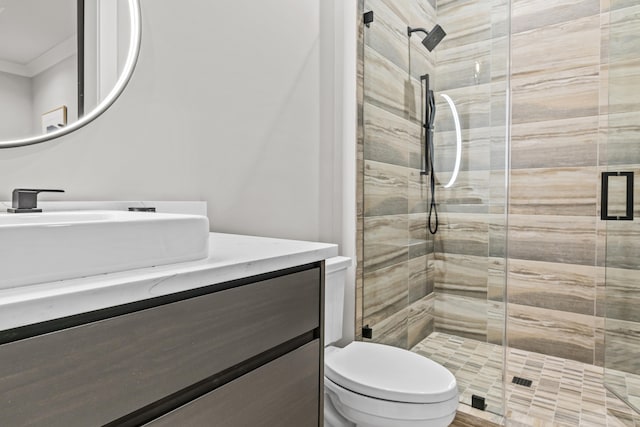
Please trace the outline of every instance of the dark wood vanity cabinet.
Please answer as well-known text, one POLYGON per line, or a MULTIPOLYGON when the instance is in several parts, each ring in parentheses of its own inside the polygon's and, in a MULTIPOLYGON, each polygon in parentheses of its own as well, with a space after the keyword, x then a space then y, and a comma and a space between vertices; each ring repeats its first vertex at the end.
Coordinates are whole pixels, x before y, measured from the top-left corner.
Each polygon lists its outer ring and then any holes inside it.
POLYGON ((322 426, 323 351, 322 330, 324 263, 309 265, 152 299, 7 331, 0 333, 0 426, 168 426, 322 426))

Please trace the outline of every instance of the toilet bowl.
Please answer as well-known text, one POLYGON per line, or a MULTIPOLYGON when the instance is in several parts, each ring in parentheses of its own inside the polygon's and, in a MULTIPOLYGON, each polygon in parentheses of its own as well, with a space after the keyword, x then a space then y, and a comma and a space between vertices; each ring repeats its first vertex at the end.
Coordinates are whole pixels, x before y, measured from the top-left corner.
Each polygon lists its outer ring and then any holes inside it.
MULTIPOLYGON (((375 343, 355 341, 342 348, 331 345, 325 346, 325 373, 324 382, 325 404, 325 427, 446 427, 454 420, 458 403, 458 392, 455 377, 444 367, 425 357, 403 349, 375 343)), ((342 315, 346 270, 350 264, 350 258, 336 257, 326 261, 325 272, 326 311, 325 316, 325 344, 333 344, 342 337, 342 315)))

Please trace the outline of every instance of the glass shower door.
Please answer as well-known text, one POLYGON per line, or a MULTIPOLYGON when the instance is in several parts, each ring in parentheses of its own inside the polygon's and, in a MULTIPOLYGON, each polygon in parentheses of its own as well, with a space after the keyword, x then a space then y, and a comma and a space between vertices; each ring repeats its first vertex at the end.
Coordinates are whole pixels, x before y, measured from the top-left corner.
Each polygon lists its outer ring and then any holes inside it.
POLYGON ((426 233, 426 187, 420 171, 422 167, 421 86, 420 76, 434 71, 435 56, 420 44, 420 36, 407 37, 407 26, 415 24, 426 27, 433 24, 436 11, 428 1, 409 0, 405 1, 364 0, 364 11, 373 11, 374 20, 364 30, 363 46, 364 70, 363 124, 364 128, 363 165, 363 299, 362 303, 363 325, 371 328, 371 341, 409 349, 432 331, 433 290, 426 273, 430 248, 426 233))
POLYGON ((640 410, 640 224, 637 191, 635 198, 633 188, 637 187, 640 169, 640 104, 638 96, 640 88, 640 4, 621 0, 611 0, 609 46, 608 114, 604 121, 607 130, 601 157, 603 165, 601 214, 606 235, 604 262, 604 310, 598 314, 604 317, 604 379, 606 387, 636 410, 640 410))
MULTIPOLYGON (((360 192, 362 199, 361 315, 363 340, 391 345, 416 352, 447 367, 457 377, 461 401, 471 406, 473 394, 485 399, 485 411, 504 413, 503 369, 504 365, 505 283, 506 173, 507 169, 506 108, 508 49, 507 25, 509 13, 507 2, 480 0, 458 2, 431 0, 363 0, 363 12, 373 12, 373 21, 364 28, 360 47, 363 60, 362 113, 363 138, 360 192), (425 173, 426 122, 429 115, 427 88, 432 90, 436 113, 433 132, 434 185, 439 228, 434 235, 429 232, 430 191, 430 174, 425 173), (448 34, 434 47, 421 30, 408 35, 408 27, 419 28, 433 34, 437 24, 448 34)), ((431 229, 435 231, 436 213, 431 212, 431 229)))

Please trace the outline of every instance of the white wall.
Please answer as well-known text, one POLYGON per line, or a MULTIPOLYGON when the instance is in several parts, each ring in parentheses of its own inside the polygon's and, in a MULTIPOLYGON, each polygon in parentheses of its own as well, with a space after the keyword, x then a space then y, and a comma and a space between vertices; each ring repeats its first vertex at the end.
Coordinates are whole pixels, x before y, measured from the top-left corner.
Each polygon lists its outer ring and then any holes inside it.
POLYGON ((122 96, 102 117, 78 132, 43 145, 0 151, 0 198, 8 199, 12 188, 21 186, 63 188, 68 192, 61 196, 44 196, 56 200, 156 199, 167 200, 207 200, 214 230, 291 238, 336 240, 343 232, 325 233, 321 219, 340 209, 320 202, 330 199, 334 187, 341 186, 341 177, 321 176, 321 170, 334 160, 331 156, 321 157, 320 118, 321 89, 328 89, 321 75, 319 60, 321 35, 320 0, 277 0, 258 2, 252 0, 216 1, 184 0, 179 4, 148 0, 142 0, 143 34, 141 57, 132 80, 122 96))
POLYGON ((67 123, 71 123, 77 121, 77 56, 74 55, 63 60, 32 78, 32 103, 32 131, 22 135, 33 134, 38 134, 42 133, 41 119, 43 114, 60 107, 64 105, 67 106, 67 123))
POLYGON ((321 223, 321 239, 341 244, 341 254, 352 258, 354 267, 347 271, 347 286, 345 290, 345 306, 343 324, 343 344, 354 340, 355 303, 356 227, 356 127, 357 120, 356 95, 357 4, 355 0, 324 0, 321 4, 321 77, 322 94, 321 101, 321 158, 323 162, 320 179, 331 191, 321 192, 321 203, 325 208, 321 223))
POLYGON ((22 137, 31 133, 31 119, 32 115, 31 94, 31 78, 0 72, 0 134, 7 139, 22 137))
MULTIPOLYGON (((149 0, 142 0, 143 36, 140 60, 129 86, 112 107, 96 121, 71 135, 41 145, 0 151, 0 200, 9 200, 13 187, 64 188, 66 195, 43 195, 44 200, 207 200, 212 229, 218 231, 333 242, 341 245, 341 254, 355 258, 355 236, 356 12, 356 0, 272 0, 264 3, 251 0, 218 1, 182 0, 180 4, 149 0)), ((355 277, 354 268, 350 271, 345 314, 345 335, 353 337, 355 277)))

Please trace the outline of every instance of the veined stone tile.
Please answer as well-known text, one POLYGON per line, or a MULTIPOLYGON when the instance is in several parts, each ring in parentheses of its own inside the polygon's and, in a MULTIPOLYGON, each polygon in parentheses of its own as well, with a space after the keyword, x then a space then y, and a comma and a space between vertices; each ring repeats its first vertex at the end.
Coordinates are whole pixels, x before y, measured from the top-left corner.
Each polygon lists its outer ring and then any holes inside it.
POLYGON ((497 37, 506 36, 508 32, 507 21, 511 19, 510 12, 511 0, 491 0, 492 12, 492 35, 494 38, 497 37))
POLYGON ((596 266, 596 300, 595 315, 598 317, 604 317, 605 315, 606 300, 605 299, 606 294, 605 287, 605 280, 606 268, 601 266, 596 266))
POLYGON ((365 323, 376 324, 400 311, 408 306, 408 279, 409 271, 407 261, 396 265, 365 274, 363 283, 365 291, 363 305, 365 323))
POLYGON ((373 337, 372 342, 389 345, 405 349, 408 349, 408 316, 409 310, 407 306, 404 309, 384 319, 379 323, 375 324, 371 323, 365 318, 365 324, 368 324, 373 330, 373 337))
POLYGON ((408 325, 408 348, 411 348, 429 336, 434 331, 434 308, 435 296, 433 293, 413 303, 409 306, 408 325))
POLYGON ((427 268, 428 268, 429 258, 433 258, 433 254, 427 255, 411 259, 408 264, 409 270, 409 303, 413 303, 431 294, 433 294, 434 290, 433 275, 428 273, 427 268))
POLYGON ((492 213, 487 217, 489 222, 489 255, 492 257, 506 257, 506 242, 507 222, 506 224, 507 217, 504 211, 497 213, 492 213))
POLYGON ((365 119, 365 130, 364 159, 387 163, 405 167, 409 167, 409 151, 411 146, 420 144, 420 125, 388 112, 383 109, 371 104, 366 104, 364 113, 365 119))
MULTIPOLYGON (((462 140, 462 154, 460 166, 460 170, 464 171, 479 170, 490 170, 493 159, 493 149, 491 137, 492 128, 475 128, 466 129, 461 132, 462 140)), ((455 164, 456 158, 457 140, 455 131, 436 131, 434 135, 434 167, 437 172, 445 170, 450 172, 455 164)))
POLYGON ((509 206, 511 214, 536 215, 560 215, 583 216, 596 216, 596 192, 598 180, 598 175, 596 167, 581 167, 579 168, 556 168, 516 169, 511 171, 509 197, 509 206))
MULTIPOLYGON (((596 224, 596 266, 602 267, 605 265, 606 261, 607 237, 606 232, 607 226, 606 222, 598 221, 596 224)), ((599 209, 598 212, 599 215, 599 209)))
POLYGON ((447 33, 447 37, 443 40, 442 45, 444 49, 490 39, 491 37, 492 2, 484 0, 438 0, 437 5, 437 13, 438 21, 443 28, 447 33))
MULTIPOLYGON (((416 78, 425 73, 435 74, 435 55, 424 48, 421 43, 422 37, 407 37, 407 26, 412 24, 396 13, 403 8, 390 8, 388 2, 381 0, 368 0, 367 8, 375 13, 375 20, 374 24, 365 29, 365 44, 379 53, 405 72, 409 73, 416 78)), ((424 9, 412 20, 418 20, 422 22, 421 26, 433 21, 434 14, 430 15, 424 9)), ((405 2, 405 8, 414 2, 405 2)))
POLYGON ((413 170, 422 171, 426 168, 423 167, 425 161, 424 156, 424 150, 423 152, 425 138, 423 133, 419 138, 412 141, 409 145, 409 167, 413 169, 413 170))
POLYGON ((438 212, 443 214, 450 213, 455 213, 462 214, 460 213, 477 214, 488 214, 491 208, 489 205, 483 204, 451 204, 443 203, 438 205, 438 212))
POLYGON ((489 343, 496 344, 501 346, 505 344, 505 328, 506 318, 505 303, 494 301, 488 301, 488 306, 487 313, 488 317, 487 322, 487 342, 489 343))
POLYGON ((367 273, 408 260, 408 215, 392 215, 394 216, 370 217, 364 219, 364 251, 363 255, 364 263, 364 271, 367 273))
MULTIPOLYGON (((491 126, 491 106, 492 84, 490 83, 452 89, 445 92, 455 104, 459 119, 461 129, 486 128, 491 126)), ((436 95, 436 109, 437 113, 434 126, 437 132, 444 131, 455 131, 455 124, 451 109, 444 98, 436 95)))
POLYGON ((609 36, 611 41, 609 47, 609 61, 613 63, 621 61, 626 61, 639 58, 640 56, 637 47, 640 43, 640 35, 638 32, 638 20, 640 17, 640 6, 636 2, 633 6, 615 9, 610 12, 609 25, 609 36))
POLYGON ((584 17, 589 16, 598 15, 600 11, 600 0, 558 0, 551 2, 543 2, 536 0, 514 0, 512 4, 512 32, 517 33, 564 22, 577 20, 584 17))
POLYGON ((606 306, 606 317, 610 319, 615 319, 640 323, 640 294, 638 285, 640 282, 640 264, 637 269, 622 269, 609 267, 605 268, 606 274, 606 281, 603 285, 604 298, 606 306))
POLYGON ((595 340, 594 351, 594 364, 600 367, 604 366, 605 332, 605 319, 601 317, 595 317, 595 323, 594 336, 595 340))
POLYGON ((441 172, 436 172, 436 178, 438 185, 436 188, 436 199, 438 204, 450 206, 453 205, 477 205, 488 206, 489 202, 489 171, 460 171, 454 184, 448 188, 443 187, 451 178, 451 171, 441 172))
POLYGON ((599 65, 576 69, 571 69, 564 71, 549 70, 548 73, 538 73, 533 75, 512 79, 512 120, 513 124, 555 120, 560 119, 591 116, 597 116, 599 112, 599 65))
POLYGON ((511 108, 507 109, 507 82, 505 78, 501 80, 494 80, 491 85, 490 110, 490 125, 494 130, 501 129, 499 133, 492 132, 492 138, 498 137, 504 141, 506 140, 506 127, 511 125, 510 120, 510 116, 511 108))
POLYGON ((435 235, 434 246, 436 252, 441 252, 462 254, 480 256, 488 256, 488 231, 489 229, 487 215, 477 214, 441 213, 439 216, 439 226, 438 233, 435 235))
POLYGON ((490 170, 489 193, 489 204, 494 207, 503 209, 497 213, 502 213, 506 212, 506 191, 510 170, 504 170, 505 164, 495 167, 490 170))
MULTIPOLYGON (((419 1, 407 1, 399 2, 396 0, 382 0, 383 3, 396 15, 404 22, 414 26, 427 26, 435 23, 436 15, 436 0, 428 0, 427 2, 419 1), (424 19, 428 19, 425 23, 424 19)), ((368 4, 372 0, 367 0, 368 4)))
POLYGON ((599 123, 598 116, 591 116, 549 121, 514 124, 512 128, 511 169, 593 166, 597 164, 598 130, 599 123))
MULTIPOLYGON (((601 65, 605 65, 609 63, 609 56, 610 34, 610 13, 607 12, 600 13, 600 30, 601 34, 600 51, 600 61, 601 65)), ((600 2, 609 1, 607 0, 603 0, 600 2)))
MULTIPOLYGON (((601 117, 600 124, 602 125, 604 121, 606 124, 606 119, 609 112, 609 66, 608 59, 605 63, 601 63, 600 68, 600 85, 599 108, 599 113, 601 117)), ((606 132, 606 127, 604 130, 601 126, 600 132, 606 132)))
MULTIPOLYGON (((576 70, 600 65, 600 16, 596 13, 595 15, 554 25, 543 26, 527 32, 512 35, 512 74, 514 78, 531 77, 538 75, 554 74, 560 71, 576 70)), ((539 8, 540 2, 536 2, 539 8)))
POLYGON ((637 143, 637 137, 640 132, 640 111, 634 111, 634 112, 611 114, 608 117, 606 133, 603 143, 606 149, 606 157, 601 159, 601 165, 623 165, 640 164, 640 148, 637 143))
POLYGON ((423 256, 433 251, 433 246, 429 244, 429 236, 427 230, 427 217, 425 213, 409 214, 409 259, 423 256))
POLYGON ((631 7, 637 5, 636 0, 602 0, 602 10, 616 10, 631 7))
POLYGON ((640 373, 640 361, 637 356, 640 349, 640 323, 607 318, 606 317, 604 325, 606 346, 605 347, 605 365, 606 369, 614 369, 620 371, 635 373, 640 373))
POLYGON ((437 61, 437 84, 435 88, 437 92, 441 92, 453 89, 488 83, 491 81, 491 56, 492 40, 484 40, 476 42, 438 50, 437 61))
POLYGON ((608 110, 609 114, 618 113, 636 112, 640 111, 640 102, 634 95, 640 84, 640 57, 626 61, 610 61, 608 68, 608 110))
POLYGON ((489 257, 488 260, 489 264, 488 271, 488 282, 487 297, 489 301, 503 302, 505 298, 506 276, 506 260, 502 257, 489 257))
POLYGON ((531 306, 553 310, 577 313, 588 315, 594 315, 594 300, 595 296, 597 267, 593 266, 575 265, 514 259, 510 259, 508 265, 509 270, 508 283, 508 292, 509 302, 525 306, 531 306))
POLYGON ((606 264, 607 268, 618 268, 635 270, 640 268, 640 223, 633 221, 608 221, 606 231, 606 264))
POLYGON ((478 299, 461 296, 436 293, 435 310, 435 331, 447 333, 463 337, 471 338, 482 341, 486 341, 487 329, 487 301, 478 299))
POLYGON ((593 316, 589 316, 514 304, 508 304, 508 345, 525 350, 574 360, 586 363, 593 363, 594 345, 594 323, 593 316))
POLYGON ((437 293, 462 295, 474 298, 487 299, 488 263, 488 258, 468 255, 462 255, 447 253, 436 253, 433 260, 429 265, 429 273, 433 275, 435 288, 437 293))
POLYGON ((371 103, 403 118, 420 123, 419 113, 421 106, 421 86, 419 81, 410 76, 377 52, 370 48, 365 46, 364 59, 365 63, 364 96, 365 103, 371 103))
POLYGON ((420 170, 411 169, 409 173, 409 187, 408 191, 409 197, 409 214, 425 213, 428 211, 429 193, 428 176, 421 174, 420 170))
POLYGON ((408 178, 409 172, 408 168, 369 160, 365 160, 364 181, 364 217, 387 215, 407 214, 408 210, 408 178))
MULTIPOLYGON (((509 41, 505 31, 502 35, 498 36, 495 35, 491 40, 490 63, 490 67, 491 81, 497 83, 502 83, 506 86, 506 79, 509 62, 509 41)), ((505 13, 502 17, 498 18, 506 22, 505 15, 506 17, 506 0, 505 5, 500 9, 501 13, 505 13)), ((495 21, 492 25, 492 31, 496 31, 496 24, 495 21)))
POLYGON ((434 251, 433 250, 433 245, 429 238, 429 234, 427 232, 427 214, 423 213, 418 213, 416 214, 409 214, 409 259, 420 257, 434 251))
MULTIPOLYGON (((357 264, 357 268, 363 268, 364 250, 362 242, 357 242, 356 254, 357 264)), ((356 229, 357 233, 360 237, 364 235, 364 218, 359 214, 356 229)), ((363 239, 358 239, 361 240, 363 239)))
POLYGON ((536 215, 520 215, 514 214, 509 216, 509 257, 513 259, 519 259, 565 263, 570 264, 595 265, 596 217, 579 217, 536 215))

